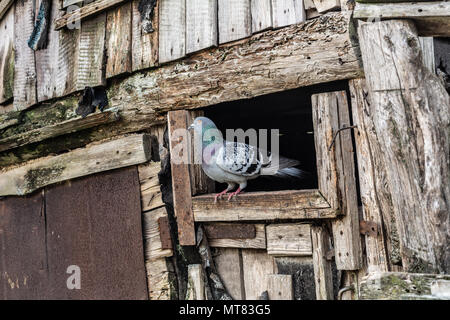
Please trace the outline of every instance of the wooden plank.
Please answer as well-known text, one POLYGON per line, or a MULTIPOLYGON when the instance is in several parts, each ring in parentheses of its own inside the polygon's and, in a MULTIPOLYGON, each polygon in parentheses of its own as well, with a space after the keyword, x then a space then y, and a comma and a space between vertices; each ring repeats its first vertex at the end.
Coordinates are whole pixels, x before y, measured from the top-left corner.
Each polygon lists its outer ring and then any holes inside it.
POLYGON ((313 0, 314 4, 316 8, 319 13, 324 13, 333 10, 339 9, 341 6, 341 1, 339 0, 313 0))
POLYGON ((14 54, 14 7, 4 13, 4 17, 0 21, 0 28, 2 35, 0 42, 0 104, 7 102, 13 98, 14 84, 14 67, 15 63, 14 54))
MULTIPOLYGON (((72 10, 54 21, 54 26, 55 30, 59 30, 69 25, 77 22, 83 20, 92 20, 91 18, 107 10, 124 2, 131 1, 129 0, 97 0, 83 6, 76 10, 72 10)), ((83 25, 84 21, 80 24, 83 25)))
POLYGON ((306 17, 304 7, 303 0, 272 0, 272 11, 273 27, 276 28, 283 27, 288 25, 300 23, 306 21, 306 17))
POLYGON ((76 90, 82 90, 87 86, 93 87, 106 84, 104 64, 105 65, 104 55, 105 45, 106 19, 106 14, 102 13, 96 17, 86 20, 81 24, 80 39, 77 65, 76 90))
POLYGON ((14 50, 15 54, 14 77, 14 110, 23 110, 37 102, 36 85, 36 72, 34 51, 28 47, 28 40, 34 28, 34 3, 30 0, 20 0, 15 3, 14 25, 20 26, 20 32, 14 32, 14 50))
POLYGON ((209 240, 214 239, 254 239, 256 235, 256 228, 254 224, 246 224, 224 223, 215 223, 211 224, 202 224, 206 235, 209 240))
POLYGON ((40 188, 54 183, 89 175, 99 172, 133 165, 145 162, 150 159, 150 149, 148 136, 141 134, 137 134, 98 144, 94 144, 59 155, 40 159, 12 169, 4 169, 0 174, 0 195, 22 195, 30 193, 40 188))
POLYGON ((161 258, 148 261, 146 261, 147 280, 148 284, 149 296, 150 300, 171 300, 175 294, 173 285, 171 283, 177 280, 174 277, 173 272, 171 271, 165 258, 161 258))
POLYGON ((218 21, 219 43, 221 44, 241 39, 251 35, 251 29, 252 25, 251 16, 250 0, 218 0, 218 21))
POLYGON ((148 299, 143 250, 141 215, 139 196, 139 183, 136 166, 105 172, 45 188, 46 242, 47 246, 48 268, 43 269, 51 275, 49 285, 49 299, 148 299), (68 290, 65 284, 68 278, 67 269, 71 264, 79 266, 81 273, 81 290, 68 290))
POLYGON ((333 222, 333 232, 336 255, 336 265, 339 270, 358 270, 361 266, 361 253, 358 210, 353 149, 350 130, 343 130, 335 137, 336 132, 341 128, 350 126, 350 122, 346 91, 312 95, 314 132, 319 183, 319 189, 333 208, 341 208, 341 213, 345 216, 333 222))
POLYGON ((162 0, 159 5, 159 62, 163 63, 179 59, 185 56, 186 52, 186 0, 162 0))
POLYGON ((214 195, 205 195, 197 196, 192 199, 195 221, 201 222, 216 221, 254 221, 284 219, 305 219, 332 218, 337 216, 336 210, 331 208, 327 202, 317 190, 290 190, 292 191, 258 192, 244 193, 235 198, 231 201, 220 201, 214 204, 214 195))
MULTIPOLYGON (((364 300, 438 300, 442 299, 438 292, 433 292, 433 285, 439 281, 448 282, 450 281, 450 275, 410 273, 396 272, 375 272, 370 274, 361 281, 359 285, 359 299, 364 300)), ((444 299, 448 299, 449 291, 444 299)))
POLYGON ((97 126, 102 124, 111 123, 119 120, 119 113, 115 110, 106 110, 103 112, 98 112, 91 114, 84 118, 79 117, 77 118, 65 121, 39 129, 32 130, 12 136, 6 138, 0 139, 0 151, 3 151, 19 147, 23 145, 41 141, 54 137, 97 126))
MULTIPOLYGON (((47 37, 47 45, 45 48, 35 51, 36 68, 37 78, 36 80, 37 84, 37 98, 38 102, 44 101, 58 97, 57 87, 58 83, 58 64, 54 62, 58 60, 59 55, 60 37, 59 32, 56 31, 50 26, 47 37)), ((51 7, 50 22, 62 15, 62 12, 58 9, 60 0, 52 0, 51 7)), ((41 2, 42 1, 37 1, 37 3, 41 2)))
MULTIPOLYGON (((138 9, 140 0, 133 0, 132 3, 132 71, 134 71, 151 67, 156 66, 158 62, 159 18, 159 1, 157 1, 153 10, 151 19, 153 32, 149 32, 144 26, 142 20, 141 14, 138 9)), ((148 20, 143 22, 148 23, 148 20)))
POLYGON ((271 0, 251 0, 251 7, 252 29, 252 34, 272 28, 272 5, 271 0))
POLYGON ((280 256, 308 256, 312 255, 311 232, 309 224, 291 223, 289 224, 271 224, 266 227, 267 239, 267 252, 269 255, 280 256))
POLYGON ((434 48, 434 38, 432 37, 420 37, 419 39, 422 51, 422 57, 424 65, 427 67, 430 72, 435 73, 436 71, 435 55, 434 48))
POLYGON ((403 271, 450 272, 447 244, 449 215, 441 215, 450 210, 448 180, 450 176, 450 143, 447 128, 450 122, 450 98, 440 79, 426 68, 422 61, 417 29, 410 20, 391 20, 360 25, 359 34, 371 105, 371 116, 382 151, 380 155, 386 165, 387 186, 390 190, 399 237, 403 271), (379 54, 384 55, 381 62, 379 54))
POLYGON ((165 257, 169 257, 173 255, 173 249, 163 249, 160 234, 158 219, 162 217, 167 217, 167 212, 164 206, 157 209, 149 211, 143 212, 143 236, 145 241, 144 245, 145 255, 145 260, 152 260, 165 257))
POLYGON ((186 295, 186 300, 206 300, 205 293, 205 284, 204 280, 205 274, 204 276, 203 268, 201 264, 189 264, 188 267, 188 285, 186 295))
POLYGON ((188 159, 187 140, 188 139, 187 132, 187 111, 181 110, 168 113, 168 126, 170 146, 172 183, 173 189, 174 211, 177 218, 179 241, 181 245, 196 245, 195 237, 194 218, 192 209, 191 192, 191 185, 189 177, 188 159), (184 143, 187 148, 180 149, 179 143, 184 143), (181 134, 179 129, 183 129, 181 134))
POLYGON ((293 300, 294 297, 293 290, 292 275, 287 275, 273 274, 268 276, 268 294, 270 300, 293 300))
POLYGON ((14 2, 14 0, 1 0, 0 3, 0 20, 2 19, 14 2))
POLYGON ((325 226, 311 226, 311 234, 313 250, 313 259, 314 273, 316 292, 316 300, 334 300, 333 283, 331 260, 328 256, 331 249, 331 238, 325 226))
POLYGON ((215 252, 214 259, 217 270, 221 279, 222 280, 227 291, 235 300, 245 300, 245 292, 244 285, 243 272, 242 257, 240 249, 228 248, 218 248, 215 252))
POLYGON ((311 256, 304 256, 302 257, 299 256, 295 257, 274 257, 277 272, 275 273, 286 275, 291 275, 292 279, 294 294, 294 300, 315 300, 316 298, 315 292, 314 273, 313 261, 311 256))
POLYGON ((217 31, 217 23, 218 19, 217 14, 217 0, 188 0, 186 3, 186 53, 191 53, 217 45, 218 38, 217 31))
POLYGON ((106 63, 106 79, 124 73, 132 72, 131 47, 132 36, 131 35, 132 21, 131 2, 127 3, 123 4, 120 7, 109 10, 106 14, 106 42, 105 40, 107 58, 106 63))
POLYGON ((356 79, 349 82, 353 117, 353 123, 358 126, 357 133, 355 135, 361 199, 363 207, 363 217, 365 221, 374 222, 378 227, 379 231, 376 236, 366 236, 365 238, 368 272, 379 271, 389 271, 390 267, 389 264, 393 262, 398 263, 398 252, 399 248, 393 242, 391 238, 397 233, 395 225, 393 227, 391 221, 395 222, 395 218, 390 216, 393 210, 388 190, 384 187, 385 183, 385 169, 380 157, 381 150, 374 129, 370 116, 371 110, 367 95, 368 95, 368 90, 366 86, 365 79, 356 79))
POLYGON ((377 4, 367 3, 357 3, 354 12, 354 17, 360 19, 409 19, 413 20, 417 28, 418 34, 419 36, 428 37, 450 37, 450 3, 443 1, 436 1, 434 2, 424 2, 388 3, 377 4))
MULTIPOLYGON (((256 233, 254 238, 246 239, 233 239, 224 237, 222 238, 214 239, 208 238, 210 247, 224 247, 233 248, 266 249, 266 233, 264 224, 257 224, 253 227, 255 227, 256 233)), ((215 226, 222 224, 213 224, 215 226)))
POLYGON ((266 251, 250 249, 242 249, 242 257, 243 273, 245 292, 245 300, 257 300, 263 292, 268 290, 268 276, 276 272, 273 257, 267 254, 266 251))

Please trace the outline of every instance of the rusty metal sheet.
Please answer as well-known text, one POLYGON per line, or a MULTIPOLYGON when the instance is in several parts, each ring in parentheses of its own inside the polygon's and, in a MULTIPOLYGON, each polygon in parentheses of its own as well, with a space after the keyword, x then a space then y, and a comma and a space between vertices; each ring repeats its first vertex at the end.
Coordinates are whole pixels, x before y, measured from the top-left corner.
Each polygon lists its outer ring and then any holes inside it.
POLYGON ((160 217, 158 220, 159 229, 160 233, 161 245, 162 249, 172 249, 172 241, 169 224, 168 217, 160 217))
POLYGON ((206 236, 207 234, 208 239, 252 239, 256 237, 256 230, 255 225, 251 224, 244 224, 222 223, 216 223, 214 224, 206 224, 204 225, 206 236))

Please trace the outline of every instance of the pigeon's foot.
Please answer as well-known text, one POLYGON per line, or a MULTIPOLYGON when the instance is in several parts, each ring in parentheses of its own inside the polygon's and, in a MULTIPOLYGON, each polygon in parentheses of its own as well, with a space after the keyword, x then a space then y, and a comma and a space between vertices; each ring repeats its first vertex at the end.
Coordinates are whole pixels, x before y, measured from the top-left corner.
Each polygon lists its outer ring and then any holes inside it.
POLYGON ((238 189, 234 192, 232 192, 229 196, 227 201, 230 201, 231 200, 233 196, 235 196, 240 193, 242 192, 240 191, 242 191, 240 187, 238 187, 238 189))
POLYGON ((214 203, 217 203, 217 200, 222 197, 222 196, 228 192, 228 188, 224 190, 223 191, 215 195, 215 198, 214 203))

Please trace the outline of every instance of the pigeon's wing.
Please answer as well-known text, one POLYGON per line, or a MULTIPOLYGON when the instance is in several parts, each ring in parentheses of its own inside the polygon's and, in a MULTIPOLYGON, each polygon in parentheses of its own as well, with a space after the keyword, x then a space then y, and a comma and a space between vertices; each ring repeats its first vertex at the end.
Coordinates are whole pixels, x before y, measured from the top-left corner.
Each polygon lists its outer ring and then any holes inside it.
POLYGON ((253 146, 238 142, 233 142, 225 141, 223 148, 220 148, 216 160, 217 166, 227 172, 237 175, 245 176, 249 177, 259 175, 261 168, 261 155, 257 148, 253 146))

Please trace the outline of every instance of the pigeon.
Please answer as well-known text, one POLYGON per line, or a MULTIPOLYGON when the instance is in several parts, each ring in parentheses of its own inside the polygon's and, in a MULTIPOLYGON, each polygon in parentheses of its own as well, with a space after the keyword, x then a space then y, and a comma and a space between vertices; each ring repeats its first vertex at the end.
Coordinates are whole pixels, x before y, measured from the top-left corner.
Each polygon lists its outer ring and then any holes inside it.
POLYGON ((220 183, 227 183, 227 188, 215 196, 215 202, 224 195, 233 190, 238 185, 237 190, 229 194, 228 201, 239 194, 246 188, 248 180, 256 179, 261 176, 271 176, 295 178, 301 178, 303 171, 294 167, 299 165, 299 161, 279 156, 279 161, 277 166, 272 164, 272 156, 270 156, 264 161, 262 150, 255 146, 246 144, 241 142, 223 140, 222 134, 217 128, 213 121, 206 117, 197 117, 189 127, 188 130, 194 130, 194 137, 201 137, 202 165, 202 169, 209 178, 220 183))

